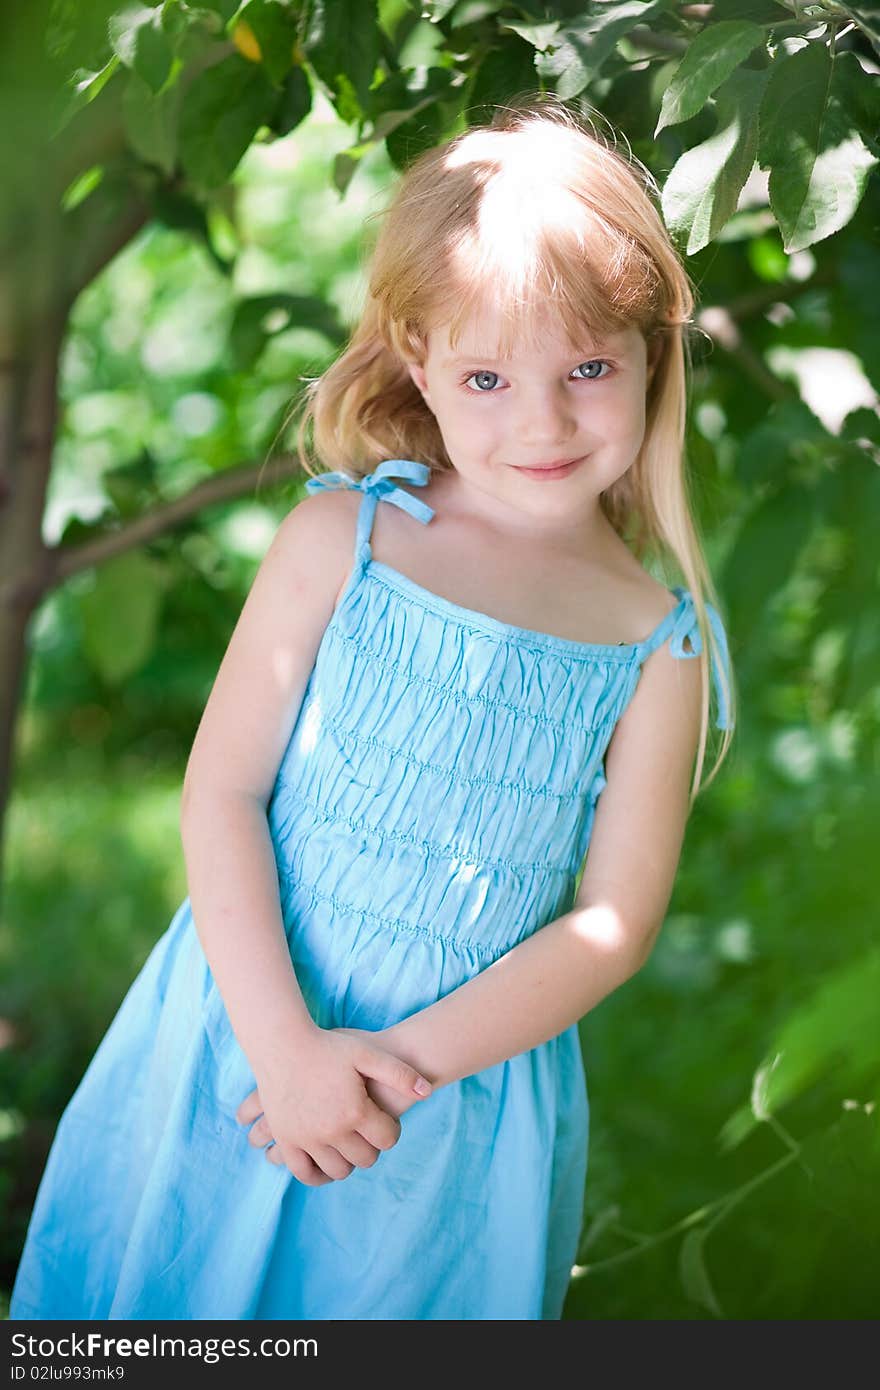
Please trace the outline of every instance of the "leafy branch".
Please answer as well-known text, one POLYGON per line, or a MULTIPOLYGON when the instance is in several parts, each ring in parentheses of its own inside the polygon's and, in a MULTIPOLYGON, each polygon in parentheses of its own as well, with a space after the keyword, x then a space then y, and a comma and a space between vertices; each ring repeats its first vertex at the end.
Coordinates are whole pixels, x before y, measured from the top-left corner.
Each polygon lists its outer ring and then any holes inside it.
POLYGON ((601 1212, 582 1240, 577 1258, 582 1259, 598 1234, 608 1233, 632 1241, 631 1248, 592 1262, 576 1263, 572 1275, 574 1281, 624 1266, 680 1236, 685 1236, 678 1261, 685 1293, 718 1317, 724 1316, 711 1283, 705 1261, 704 1247, 708 1238, 738 1205, 793 1164, 802 1161, 800 1147, 775 1119, 772 1126, 790 1151, 736 1188, 684 1216, 667 1228, 650 1235, 635 1232, 620 1225, 613 1216, 604 1220, 601 1212))

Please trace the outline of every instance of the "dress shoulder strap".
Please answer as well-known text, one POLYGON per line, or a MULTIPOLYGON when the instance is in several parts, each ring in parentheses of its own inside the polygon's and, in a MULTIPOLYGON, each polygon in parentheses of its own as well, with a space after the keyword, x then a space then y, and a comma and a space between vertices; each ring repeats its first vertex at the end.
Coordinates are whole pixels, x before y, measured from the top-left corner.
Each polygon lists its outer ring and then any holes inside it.
POLYGON ((371 472, 360 477, 354 477, 343 471, 328 472, 309 478, 305 486, 308 495, 323 490, 351 488, 361 491, 363 496, 359 509, 355 542, 355 559, 365 563, 372 557, 370 540, 377 503, 380 497, 404 510, 423 524, 427 524, 434 515, 434 509, 393 482, 391 478, 403 478, 419 486, 426 485, 430 475, 430 468, 426 464, 407 459, 390 459, 380 462, 371 472))
MULTIPOLYGON (((646 656, 669 638, 671 652, 675 657, 687 659, 701 655, 703 646, 692 593, 682 586, 673 586, 672 591, 679 599, 678 604, 664 617, 656 628, 640 646, 640 657, 646 656), (684 642, 689 641, 691 649, 685 649, 684 642)), ((724 625, 716 608, 707 601, 706 606, 708 618, 717 644, 718 652, 712 651, 712 671, 718 704, 717 728, 726 729, 730 727, 730 712, 726 692, 730 688, 731 670, 729 650, 724 625), (719 653, 725 679, 722 681, 719 663, 719 653)))

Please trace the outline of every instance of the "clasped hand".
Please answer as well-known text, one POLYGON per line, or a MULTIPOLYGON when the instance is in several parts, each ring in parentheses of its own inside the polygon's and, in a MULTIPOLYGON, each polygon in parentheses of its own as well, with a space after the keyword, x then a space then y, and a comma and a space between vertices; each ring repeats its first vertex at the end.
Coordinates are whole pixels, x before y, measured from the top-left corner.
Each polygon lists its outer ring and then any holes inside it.
POLYGON ((399 1116, 425 1096, 415 1089, 417 1083, 432 1089, 418 1071, 381 1045, 382 1033, 350 1028, 315 1029, 285 1062, 254 1071, 258 1087, 245 1098, 236 1112, 237 1122, 251 1125, 247 1141, 256 1148, 268 1145, 265 1158, 277 1165, 285 1165, 304 1185, 317 1186, 348 1177, 355 1167, 368 1168, 375 1163, 381 1151, 392 1148, 400 1136, 399 1116))

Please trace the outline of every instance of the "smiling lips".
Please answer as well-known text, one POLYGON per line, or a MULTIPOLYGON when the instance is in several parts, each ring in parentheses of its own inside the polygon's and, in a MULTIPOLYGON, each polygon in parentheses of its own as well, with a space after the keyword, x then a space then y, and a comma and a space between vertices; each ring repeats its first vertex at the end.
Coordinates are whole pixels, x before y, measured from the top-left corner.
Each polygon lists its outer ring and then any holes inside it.
POLYGON ((533 467, 522 467, 517 470, 527 475, 541 479, 558 478, 569 475, 581 460, 577 458, 572 460, 557 460, 547 464, 538 465, 533 467))

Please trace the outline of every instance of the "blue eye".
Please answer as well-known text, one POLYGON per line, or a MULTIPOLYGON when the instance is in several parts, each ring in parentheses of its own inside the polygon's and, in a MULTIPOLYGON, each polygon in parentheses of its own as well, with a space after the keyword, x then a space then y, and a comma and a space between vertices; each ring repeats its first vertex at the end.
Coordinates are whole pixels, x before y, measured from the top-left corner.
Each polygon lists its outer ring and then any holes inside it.
MULTIPOLYGON (((602 367, 610 367, 610 364, 601 359, 591 359, 591 360, 581 363, 574 370, 575 373, 580 373, 582 368, 595 366, 602 367)), ((583 380, 597 380, 603 378, 596 376, 579 376, 583 380)))
MULTIPOLYGON (((503 381, 499 374, 487 369, 483 369, 470 373, 463 381, 464 386, 474 394, 486 394, 495 393, 497 388, 503 381)), ((591 359, 581 363, 573 370, 572 374, 576 379, 594 381, 603 379, 613 368, 611 364, 603 359, 591 359), (591 368, 604 368, 609 369, 604 374, 592 373, 591 368), (584 375, 584 369, 587 369, 588 375, 584 375)))
POLYGON ((466 380, 466 385, 472 381, 477 383, 476 390, 479 392, 484 392, 491 391, 500 379, 497 373, 484 370, 472 374, 466 380))

